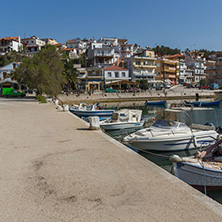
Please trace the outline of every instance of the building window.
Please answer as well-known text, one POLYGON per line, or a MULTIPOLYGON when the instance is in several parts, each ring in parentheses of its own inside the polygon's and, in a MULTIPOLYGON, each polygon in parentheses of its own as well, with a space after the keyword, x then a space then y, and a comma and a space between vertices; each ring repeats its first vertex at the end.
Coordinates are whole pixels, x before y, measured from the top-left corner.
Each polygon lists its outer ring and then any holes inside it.
POLYGON ((122 72, 122 77, 126 77, 126 76, 125 72, 122 72))
POLYGON ((140 61, 136 61, 136 65, 140 65, 142 63, 140 61))
POLYGON ((119 72, 115 72, 115 78, 118 78, 119 76, 119 72))
POLYGON ((111 72, 108 72, 108 77, 111 77, 112 76, 111 72))

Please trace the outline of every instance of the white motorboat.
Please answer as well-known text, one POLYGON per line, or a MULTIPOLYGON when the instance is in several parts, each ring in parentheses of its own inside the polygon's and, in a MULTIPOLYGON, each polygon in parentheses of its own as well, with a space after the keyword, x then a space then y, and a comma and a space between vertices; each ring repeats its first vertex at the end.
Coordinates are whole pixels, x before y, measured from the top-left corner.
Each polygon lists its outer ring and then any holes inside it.
POLYGON ((69 110, 71 112, 80 117, 85 117, 94 116, 105 117, 112 116, 112 112, 113 114, 114 110, 103 110, 99 108, 99 104, 95 105, 94 103, 92 106, 90 106, 84 103, 80 103, 80 105, 79 106, 75 106, 75 105, 70 107, 69 110))
POLYGON ((142 114, 142 110, 141 110, 122 109, 112 113, 112 118, 110 118, 100 122, 100 127, 106 131, 116 130, 135 129, 140 129, 143 127, 144 123, 145 122, 141 120, 142 114))
POLYGON ((185 157, 180 157, 177 155, 173 155, 170 159, 173 164, 173 172, 175 176, 194 187, 200 190, 222 189, 222 152, 221 145, 222 139, 221 139, 212 145, 204 151, 198 151, 195 156, 185 157))
POLYGON ((184 123, 173 121, 157 120, 153 125, 147 128, 142 129, 123 138, 123 142, 132 146, 135 148, 143 150, 167 151, 175 151, 192 149, 200 147, 204 147, 215 142, 219 135, 215 130, 195 129, 190 128, 184 123))

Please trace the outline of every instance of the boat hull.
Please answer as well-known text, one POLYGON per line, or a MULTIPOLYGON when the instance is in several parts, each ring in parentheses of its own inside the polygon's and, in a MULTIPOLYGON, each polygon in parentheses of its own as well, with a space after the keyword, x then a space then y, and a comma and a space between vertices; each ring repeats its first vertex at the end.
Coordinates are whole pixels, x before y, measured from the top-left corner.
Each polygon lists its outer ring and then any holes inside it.
POLYGON ((113 110, 97 110, 93 111, 89 110, 91 111, 79 110, 71 110, 70 108, 70 112, 71 112, 80 117, 85 117, 94 116, 105 117, 112 116, 112 113, 115 111, 113 110))
POLYGON ((211 190, 222 189, 222 170, 212 169, 205 167, 199 166, 195 164, 186 162, 174 162, 173 165, 174 172, 175 176, 192 186, 200 190, 204 190, 203 189, 206 185, 207 190, 211 190))
POLYGON ((166 102, 166 100, 162 101, 147 101, 146 100, 145 105, 150 106, 165 106, 166 102))
POLYGON ((189 102, 185 101, 186 106, 187 105, 191 105, 195 107, 199 107, 214 106, 220 106, 220 100, 212 102, 200 102, 202 101, 189 102))
POLYGON ((142 138, 133 138, 131 140, 129 135, 125 141, 125 142, 140 150, 171 151, 177 151, 193 149, 200 147, 205 147, 209 145, 214 143, 218 135, 215 131, 211 130, 213 131, 206 131, 206 133, 200 133, 184 135, 170 136, 164 136, 166 137, 161 136, 153 138, 144 137, 142 138))

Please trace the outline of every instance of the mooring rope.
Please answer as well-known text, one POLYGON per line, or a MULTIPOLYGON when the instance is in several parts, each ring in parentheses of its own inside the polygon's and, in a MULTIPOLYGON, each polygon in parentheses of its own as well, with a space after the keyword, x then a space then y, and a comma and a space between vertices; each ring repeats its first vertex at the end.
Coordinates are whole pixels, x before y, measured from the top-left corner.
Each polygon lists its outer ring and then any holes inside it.
POLYGON ((151 154, 151 155, 163 157, 169 159, 169 156, 161 154, 159 154, 149 151, 138 148, 131 147, 129 148, 134 148, 134 149, 144 153, 151 154))

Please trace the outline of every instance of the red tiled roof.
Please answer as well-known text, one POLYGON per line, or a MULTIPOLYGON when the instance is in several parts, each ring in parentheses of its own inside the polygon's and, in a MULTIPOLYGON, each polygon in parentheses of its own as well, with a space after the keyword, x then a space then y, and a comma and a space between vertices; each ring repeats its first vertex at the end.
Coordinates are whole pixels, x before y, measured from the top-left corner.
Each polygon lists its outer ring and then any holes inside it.
POLYGON ((70 51, 74 49, 75 48, 67 48, 63 49, 60 50, 64 51, 70 51))
POLYGON ((68 42, 72 42, 72 41, 76 42, 76 39, 72 39, 70 40, 65 41, 68 42))
POLYGON ((129 70, 118 66, 113 65, 109 67, 104 69, 105 70, 121 70, 119 71, 123 70, 127 71, 129 70))
POLYGON ((13 41, 11 40, 15 41, 18 41, 18 37, 3 37, 5 38, 1 38, 0 41, 2 40, 6 40, 11 41, 9 40, 13 41))
POLYGON ((118 39, 118 42, 127 41, 129 40, 127 39, 118 39))
POLYGON ((187 56, 180 54, 174 54, 176 55, 166 56, 167 59, 174 58, 185 58, 187 56))

